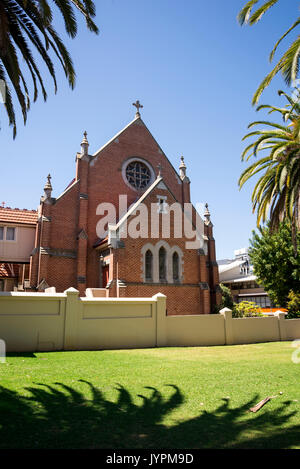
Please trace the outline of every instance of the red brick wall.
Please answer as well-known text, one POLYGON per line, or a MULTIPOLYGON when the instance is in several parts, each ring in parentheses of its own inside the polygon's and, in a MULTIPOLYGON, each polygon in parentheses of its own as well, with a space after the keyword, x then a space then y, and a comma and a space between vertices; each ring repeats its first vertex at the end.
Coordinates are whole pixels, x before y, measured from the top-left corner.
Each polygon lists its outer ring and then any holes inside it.
MULTIPOLYGON (((102 216, 96 214, 97 205, 106 201, 114 204, 117 209, 117 221, 119 216, 118 211, 119 194, 126 194, 128 198, 128 206, 140 197, 141 193, 136 191, 125 183, 122 176, 122 166, 125 160, 134 157, 143 158, 151 165, 156 177, 159 163, 162 168, 162 176, 171 193, 162 189, 155 189, 147 200, 147 204, 157 203, 157 195, 167 195, 170 205, 177 199, 180 203, 189 201, 189 183, 183 184, 169 161, 164 155, 156 142, 140 119, 137 119, 115 139, 94 157, 77 158, 76 176, 78 181, 70 188, 53 204, 44 204, 44 214, 52 220, 45 223, 41 239, 37 235, 37 246, 48 247, 55 250, 67 250, 76 252, 76 259, 51 255, 42 255, 39 268, 38 255, 34 256, 32 263, 32 283, 37 282, 38 268, 40 272, 39 281, 44 277, 50 286, 56 286, 57 291, 62 291, 71 286, 78 288, 83 296, 86 287, 100 287, 99 268, 99 253, 94 247, 97 240, 96 226, 102 216), (78 234, 83 229, 88 238, 78 238, 78 234)), ((214 240, 209 241, 209 256, 202 256, 194 249, 185 250, 186 238, 174 239, 171 231, 170 238, 165 239, 171 247, 177 245, 184 253, 183 285, 178 286, 170 285, 142 285, 141 248, 147 242, 155 244, 159 239, 133 239, 125 240, 125 247, 113 251, 111 258, 111 279, 121 279, 129 284, 119 293, 115 283, 110 290, 110 295, 122 294, 128 296, 151 296, 159 291, 168 295, 168 311, 173 314, 210 312, 210 301, 211 295, 208 290, 199 289, 199 282, 209 282, 212 292, 218 280, 211 261, 215 261, 214 240)), ((211 239, 212 237, 212 228, 205 228, 211 239)))

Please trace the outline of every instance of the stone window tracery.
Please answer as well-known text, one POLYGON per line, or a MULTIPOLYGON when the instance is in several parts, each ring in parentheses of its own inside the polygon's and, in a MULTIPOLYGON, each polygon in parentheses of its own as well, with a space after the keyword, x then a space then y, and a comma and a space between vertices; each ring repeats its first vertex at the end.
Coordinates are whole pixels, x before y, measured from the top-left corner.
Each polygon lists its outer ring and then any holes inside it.
POLYGON ((133 161, 127 165, 126 170, 126 177, 129 184, 133 186, 136 190, 144 189, 148 186, 151 181, 151 174, 150 170, 143 162, 139 161, 133 161))
POLYGON ((151 243, 146 243, 141 250, 141 260, 142 270, 141 277, 143 282, 162 283, 174 284, 175 283, 183 283, 183 253, 178 246, 171 246, 165 241, 162 240, 154 245, 151 243))

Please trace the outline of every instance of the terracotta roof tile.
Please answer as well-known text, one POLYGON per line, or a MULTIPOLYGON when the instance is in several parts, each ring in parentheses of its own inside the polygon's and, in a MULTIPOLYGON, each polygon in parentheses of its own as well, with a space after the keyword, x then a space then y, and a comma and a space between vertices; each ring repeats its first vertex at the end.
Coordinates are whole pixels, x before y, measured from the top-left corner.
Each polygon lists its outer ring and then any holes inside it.
POLYGON ((11 278, 18 277, 19 264, 0 263, 0 278, 4 278, 3 277, 7 278, 11 278))
POLYGON ((6 222, 10 223, 27 224, 35 225, 37 222, 38 215, 36 210, 32 210, 13 208, 15 209, 8 207, 0 207, 0 223, 6 222))

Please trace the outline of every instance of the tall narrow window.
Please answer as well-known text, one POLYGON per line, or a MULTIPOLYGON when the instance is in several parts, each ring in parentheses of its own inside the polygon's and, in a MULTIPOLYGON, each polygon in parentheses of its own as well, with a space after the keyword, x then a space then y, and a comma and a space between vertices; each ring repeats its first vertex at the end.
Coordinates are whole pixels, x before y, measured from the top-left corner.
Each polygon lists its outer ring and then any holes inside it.
POLYGON ((173 277, 173 281, 179 281, 179 257, 176 251, 173 255, 172 259, 173 277))
POLYGON ((166 251, 164 247, 161 247, 159 250, 159 280, 162 281, 166 281, 166 251))
POLYGON ((151 251, 149 250, 147 250, 145 257, 145 277, 146 281, 152 281, 153 263, 153 256, 151 251))
POLYGON ((0 227, 0 240, 3 240, 4 238, 4 227, 0 227))

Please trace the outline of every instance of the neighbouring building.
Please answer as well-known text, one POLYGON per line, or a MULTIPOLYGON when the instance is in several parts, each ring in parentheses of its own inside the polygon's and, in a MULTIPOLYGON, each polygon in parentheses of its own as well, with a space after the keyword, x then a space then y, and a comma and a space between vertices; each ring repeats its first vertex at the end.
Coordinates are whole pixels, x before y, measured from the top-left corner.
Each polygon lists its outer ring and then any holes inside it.
POLYGON ((29 277, 30 277, 30 258, 35 242, 35 238, 38 215, 36 210, 28 210, 12 209, 8 207, 0 206, 0 291, 11 291, 15 289, 23 290, 30 287, 29 277))
POLYGON ((209 314, 220 299, 218 266, 216 261, 213 228, 207 204, 202 218, 190 202, 190 180, 186 174, 187 170, 183 157, 177 172, 141 118, 139 110, 141 106, 137 100, 135 118, 108 142, 93 154, 89 154, 89 143, 85 132, 81 145, 81 152, 76 154, 75 175, 63 193, 54 198, 50 174, 45 186, 36 217, 35 235, 30 257, 30 287, 41 292, 48 287, 55 287, 59 293, 71 286, 77 288, 83 297, 87 288, 104 289, 106 297, 148 297, 160 292, 166 295, 168 314, 209 314), (185 223, 190 223, 194 238, 185 232, 185 223), (191 246, 193 239, 200 241, 199 247, 191 246), (192 207, 189 213, 184 210, 188 204, 192 207), (168 210, 173 204, 176 210, 168 210), (154 227, 153 216, 157 222, 154 227))
POLYGON ((256 303, 261 308, 271 308, 272 306, 271 301, 264 289, 257 282, 256 277, 253 272, 253 267, 251 264, 247 247, 234 251, 235 259, 230 259, 218 260, 219 278, 220 282, 230 288, 234 300, 237 304, 243 301, 250 301, 256 303))

